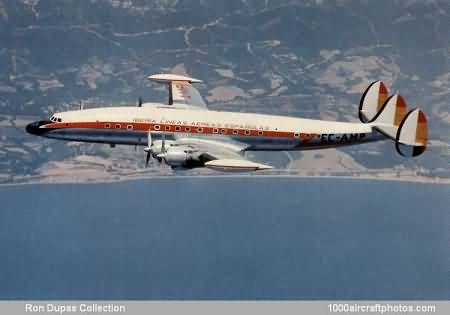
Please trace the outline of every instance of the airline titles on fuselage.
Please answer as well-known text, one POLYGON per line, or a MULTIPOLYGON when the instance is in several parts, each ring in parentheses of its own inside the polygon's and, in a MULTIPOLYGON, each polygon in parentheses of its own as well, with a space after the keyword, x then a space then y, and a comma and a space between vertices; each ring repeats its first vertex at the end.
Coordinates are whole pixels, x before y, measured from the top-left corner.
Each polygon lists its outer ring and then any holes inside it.
POLYGON ((150 119, 134 118, 132 122, 141 123, 150 123, 155 124, 155 123, 171 125, 184 125, 184 126, 188 125, 194 127, 212 127, 221 128, 242 129, 265 130, 270 130, 270 126, 258 125, 260 126, 249 124, 244 124, 226 123, 216 122, 194 121, 184 121, 178 120, 162 119, 158 121, 154 119, 150 119))

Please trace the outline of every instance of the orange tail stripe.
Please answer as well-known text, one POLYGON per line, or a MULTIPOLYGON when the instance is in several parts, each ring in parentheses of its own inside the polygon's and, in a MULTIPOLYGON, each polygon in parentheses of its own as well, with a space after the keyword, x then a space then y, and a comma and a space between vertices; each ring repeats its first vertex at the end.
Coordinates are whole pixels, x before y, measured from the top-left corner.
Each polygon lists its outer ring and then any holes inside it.
POLYGON ((395 126, 399 126, 401 122, 404 118, 405 117, 407 112, 407 108, 406 103, 404 99, 401 95, 398 95, 397 99, 396 110, 394 120, 394 124, 395 126))
POLYGON ((426 117, 424 113, 420 111, 419 113, 418 120, 418 125, 416 131, 416 143, 420 143, 424 146, 426 146, 428 138, 428 132, 427 121, 426 117))
POLYGON ((377 112, 379 112, 379 111, 387 99, 388 97, 388 91, 386 87, 383 82, 380 82, 379 94, 377 108, 377 112))

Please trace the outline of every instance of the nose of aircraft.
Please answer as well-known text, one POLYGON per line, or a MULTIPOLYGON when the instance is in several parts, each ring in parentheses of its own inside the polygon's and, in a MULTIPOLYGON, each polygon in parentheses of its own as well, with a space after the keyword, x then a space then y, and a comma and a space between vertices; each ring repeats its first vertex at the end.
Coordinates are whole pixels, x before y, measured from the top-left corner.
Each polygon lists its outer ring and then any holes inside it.
POLYGON ((41 128, 39 127, 45 124, 50 123, 50 121, 46 121, 42 120, 44 121, 39 121, 33 122, 27 125, 25 129, 26 129, 26 133, 27 132, 34 135, 41 135, 47 131, 43 128, 41 128))

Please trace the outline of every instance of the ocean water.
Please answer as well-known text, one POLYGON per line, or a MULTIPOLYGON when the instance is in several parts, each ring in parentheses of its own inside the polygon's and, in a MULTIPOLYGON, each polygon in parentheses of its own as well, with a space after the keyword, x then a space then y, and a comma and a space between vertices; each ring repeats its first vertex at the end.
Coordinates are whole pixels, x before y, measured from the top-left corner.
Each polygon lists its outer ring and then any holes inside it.
POLYGON ((100 184, 60 184, 0 186, 0 298, 5 299, 450 299, 450 185, 342 179, 306 178, 227 177, 209 178, 168 177, 164 178, 100 184))

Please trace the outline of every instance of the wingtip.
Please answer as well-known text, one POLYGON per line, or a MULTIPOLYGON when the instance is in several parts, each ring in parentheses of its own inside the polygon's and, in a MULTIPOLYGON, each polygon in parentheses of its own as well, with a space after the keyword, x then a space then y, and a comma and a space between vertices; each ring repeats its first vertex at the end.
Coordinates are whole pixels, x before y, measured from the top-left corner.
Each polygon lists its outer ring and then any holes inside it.
POLYGON ((156 74, 148 76, 147 77, 148 80, 150 80, 158 82, 166 82, 179 81, 183 81, 191 83, 202 83, 203 81, 198 79, 186 76, 174 74, 167 74, 161 73, 163 74, 156 74))
POLYGON ((258 167, 258 170, 265 170, 274 169, 274 168, 273 166, 261 164, 262 165, 258 167))
POLYGON ((209 161, 205 163, 205 167, 218 170, 225 171, 252 171, 272 169, 274 168, 272 166, 255 162, 246 160, 234 159, 219 159, 215 160, 209 161))

